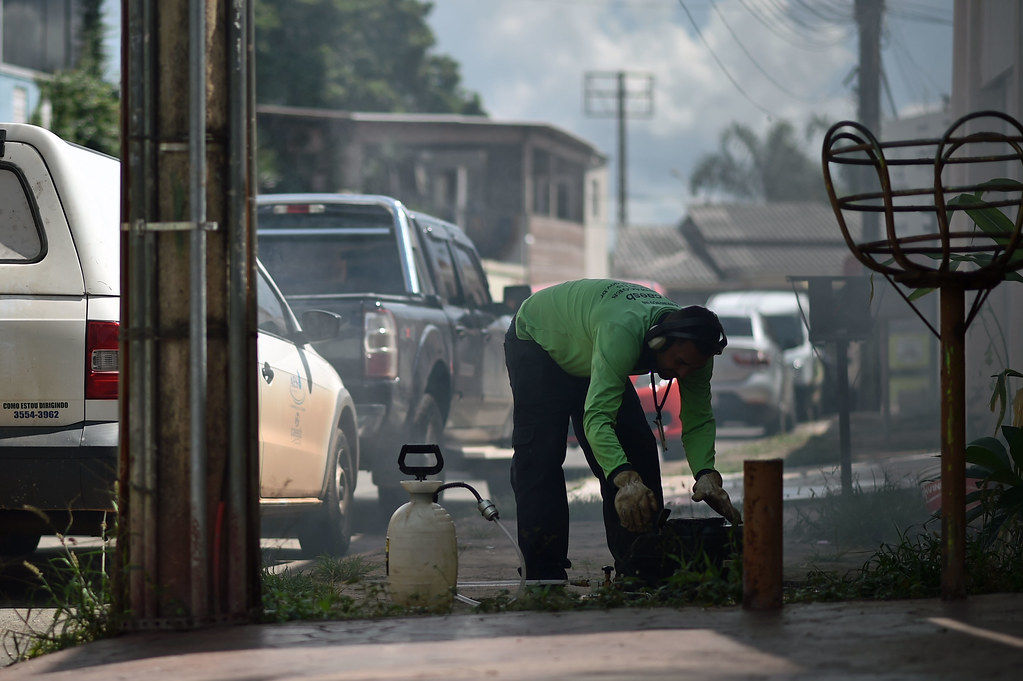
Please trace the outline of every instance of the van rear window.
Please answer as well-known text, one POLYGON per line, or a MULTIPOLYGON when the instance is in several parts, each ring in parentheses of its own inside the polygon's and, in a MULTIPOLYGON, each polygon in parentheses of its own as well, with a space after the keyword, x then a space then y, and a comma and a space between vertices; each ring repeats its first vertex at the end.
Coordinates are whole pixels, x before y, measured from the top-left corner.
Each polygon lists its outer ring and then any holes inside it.
POLYGON ((726 336, 731 337, 753 337, 752 321, 749 317, 741 316, 720 316, 719 319, 726 336))
POLYGON ((42 258, 44 245, 39 225, 28 199, 21 176, 12 169, 0 164, 0 262, 36 262, 42 258))
POLYGON ((765 315, 764 319, 767 327, 767 334, 784 350, 797 347, 803 343, 803 327, 801 317, 797 314, 787 314, 785 315, 765 315))

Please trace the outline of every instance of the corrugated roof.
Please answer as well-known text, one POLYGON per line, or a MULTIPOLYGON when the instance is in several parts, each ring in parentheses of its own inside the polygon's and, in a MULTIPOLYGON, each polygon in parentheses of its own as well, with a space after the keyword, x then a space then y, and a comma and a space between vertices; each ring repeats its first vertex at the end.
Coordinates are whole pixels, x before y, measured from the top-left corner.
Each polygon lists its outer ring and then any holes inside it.
MULTIPOLYGON (((844 245, 844 240, 831 205, 817 202, 780 202, 767 204, 735 204, 694 206, 689 209, 687 220, 694 223, 708 243, 724 241, 758 242, 825 242, 844 245)), ((854 241, 860 237, 860 224, 856 217, 846 215, 854 241)))
POLYGON ((685 237, 677 227, 631 227, 618 232, 615 250, 612 256, 612 276, 625 279, 642 278, 658 281, 668 289, 679 288, 674 282, 686 281, 688 288, 712 288, 719 278, 707 264, 688 249, 685 237))
MULTIPOLYGON (((612 265, 613 276, 654 278, 670 290, 720 290, 750 288, 789 288, 788 277, 843 275, 852 258, 830 205, 819 203, 788 202, 767 204, 738 204, 694 206, 678 227, 652 228, 630 228, 619 233, 612 265)), ((860 240, 861 223, 859 214, 846 215, 854 241, 860 240)))

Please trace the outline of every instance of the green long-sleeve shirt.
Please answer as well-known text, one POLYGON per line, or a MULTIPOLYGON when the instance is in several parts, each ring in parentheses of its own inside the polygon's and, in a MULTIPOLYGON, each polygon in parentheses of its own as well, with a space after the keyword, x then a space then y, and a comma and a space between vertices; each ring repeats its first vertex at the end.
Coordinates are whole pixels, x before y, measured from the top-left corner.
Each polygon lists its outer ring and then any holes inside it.
MULTIPOLYGON (((517 313, 515 330, 518 338, 536 342, 570 375, 591 378, 584 406, 583 428, 597 461, 607 476, 627 463, 627 458, 613 430, 626 384, 631 373, 641 373, 636 367, 642 353, 645 334, 663 314, 679 308, 674 302, 643 286, 607 279, 584 279, 561 284, 538 291, 526 300, 517 313)), ((714 466, 716 426, 711 407, 710 381, 713 369, 711 360, 704 367, 689 374, 679 384, 681 407, 679 416, 683 425, 682 442, 693 474, 714 466)))

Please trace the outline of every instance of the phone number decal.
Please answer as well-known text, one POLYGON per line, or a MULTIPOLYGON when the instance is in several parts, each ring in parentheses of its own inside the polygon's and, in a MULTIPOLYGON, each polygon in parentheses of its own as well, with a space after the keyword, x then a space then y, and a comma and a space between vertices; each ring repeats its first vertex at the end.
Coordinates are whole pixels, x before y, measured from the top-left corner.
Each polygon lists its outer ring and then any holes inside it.
POLYGON ((68 402, 4 402, 2 405, 3 410, 12 411, 12 415, 14 419, 59 419, 61 415, 60 409, 65 409, 69 407, 68 402))

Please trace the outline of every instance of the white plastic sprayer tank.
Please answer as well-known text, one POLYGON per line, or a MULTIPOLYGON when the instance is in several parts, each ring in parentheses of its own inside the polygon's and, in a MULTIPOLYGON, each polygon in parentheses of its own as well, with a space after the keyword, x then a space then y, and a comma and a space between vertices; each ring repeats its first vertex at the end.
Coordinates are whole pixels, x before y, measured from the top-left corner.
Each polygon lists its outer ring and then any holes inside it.
POLYGON ((410 495, 410 501, 397 509, 389 521, 386 540, 387 574, 388 591, 392 601, 399 605, 423 607, 440 610, 451 608, 457 582, 457 547, 454 521, 446 510, 432 500, 442 482, 405 480, 400 483, 410 495))

